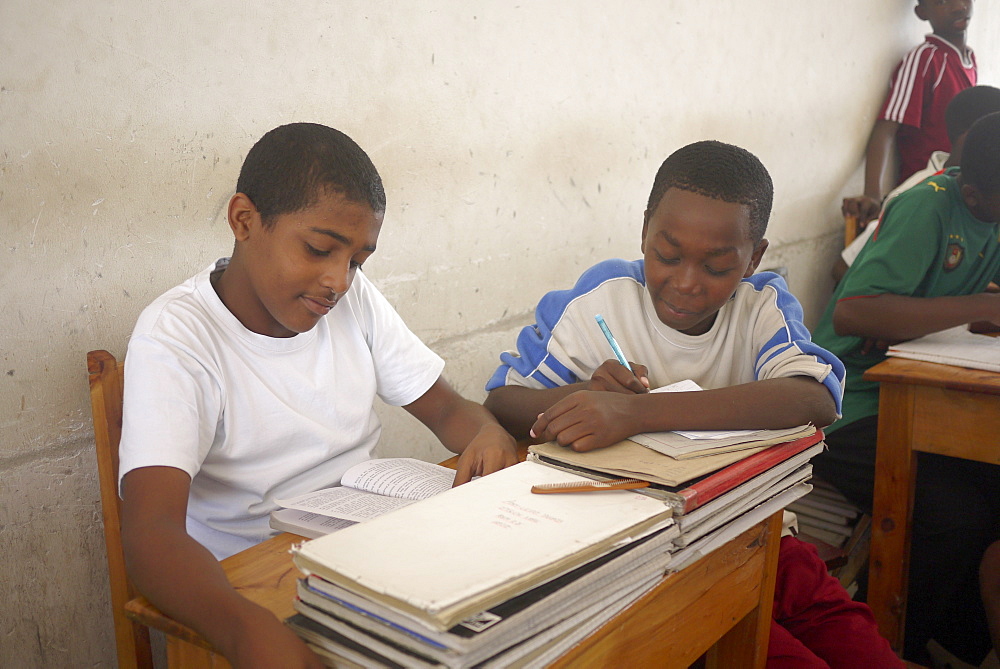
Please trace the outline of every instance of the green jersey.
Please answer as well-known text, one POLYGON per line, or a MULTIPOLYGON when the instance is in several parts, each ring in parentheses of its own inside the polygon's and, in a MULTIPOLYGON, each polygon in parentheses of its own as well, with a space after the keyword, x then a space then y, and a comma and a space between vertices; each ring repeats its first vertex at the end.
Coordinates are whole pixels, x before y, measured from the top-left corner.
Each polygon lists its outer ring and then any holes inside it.
POLYGON ((1000 223, 984 223, 973 216, 964 202, 957 179, 958 167, 929 178, 891 201, 874 236, 869 240, 837 288, 814 334, 815 343, 834 353, 844 362, 847 372, 842 418, 825 430, 830 432, 864 417, 878 414, 878 383, 863 381, 862 375, 869 368, 885 359, 884 351, 873 350, 864 355, 860 352, 865 338, 854 336, 839 336, 833 331, 832 318, 835 305, 842 300, 863 298, 886 294, 922 297, 961 296, 983 291, 991 281, 1000 281, 1000 223))

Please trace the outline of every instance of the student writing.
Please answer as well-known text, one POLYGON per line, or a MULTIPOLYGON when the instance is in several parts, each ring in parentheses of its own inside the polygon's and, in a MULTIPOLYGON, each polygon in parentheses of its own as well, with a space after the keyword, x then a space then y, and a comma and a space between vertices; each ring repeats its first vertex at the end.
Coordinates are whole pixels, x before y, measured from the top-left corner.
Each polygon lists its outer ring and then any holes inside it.
POLYGON ((412 333, 360 269, 376 249, 387 202, 380 176, 366 153, 344 133, 318 124, 295 123, 269 131, 249 150, 226 215, 236 241, 231 258, 220 260, 155 300, 140 316, 128 347, 121 447, 122 534, 129 572, 139 589, 164 612, 198 631, 235 666, 321 666, 300 640, 270 613, 234 592, 216 561, 269 537, 268 517, 276 499, 335 485, 348 467, 371 456, 381 429, 372 405, 376 396, 404 408, 428 426, 448 449, 460 454, 456 484, 517 462, 514 441, 482 406, 461 398, 440 375, 445 363, 412 333))
MULTIPOLYGON (((521 330, 516 349, 501 354, 501 364, 489 381, 486 404, 516 436, 532 435, 581 451, 605 447, 639 432, 681 429, 784 428, 810 423, 824 427, 836 418, 843 389, 843 365, 835 356, 812 343, 801 319, 801 308, 779 275, 755 272, 768 245, 764 236, 772 202, 773 184, 763 164, 745 149, 709 140, 685 146, 666 158, 656 174, 644 215, 640 247, 644 258, 635 261, 607 260, 585 271, 572 289, 547 293, 536 306, 536 323, 521 330), (593 319, 599 312, 612 327, 617 341, 630 359, 634 374, 608 354, 608 343, 593 319), (646 388, 666 385, 690 378, 706 389, 698 392, 648 393, 646 388)), ((879 637, 867 606, 852 602, 840 585, 833 586, 815 552, 790 537, 782 541, 778 583, 794 584, 794 589, 776 592, 776 608, 788 626, 773 625, 769 655, 775 666, 856 666, 871 658, 868 666, 901 666, 886 642, 879 637)))

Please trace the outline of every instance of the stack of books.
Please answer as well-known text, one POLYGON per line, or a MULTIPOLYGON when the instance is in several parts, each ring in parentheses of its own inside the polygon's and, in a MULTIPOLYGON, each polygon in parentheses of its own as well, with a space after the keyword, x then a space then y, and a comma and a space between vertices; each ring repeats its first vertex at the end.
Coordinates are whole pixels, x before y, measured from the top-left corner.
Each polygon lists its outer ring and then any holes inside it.
POLYGON ((830 571, 852 595, 857 587, 857 578, 867 562, 871 535, 871 517, 859 509, 830 484, 819 479, 813 479, 813 491, 789 505, 788 509, 796 514, 798 520, 799 538, 814 545, 830 571))
MULTIPOLYGON (((528 461, 456 488, 431 493, 420 503, 404 502, 398 509, 349 526, 293 548, 293 560, 302 572, 295 604, 297 615, 286 621, 330 666, 477 667, 541 667, 551 662, 656 586, 664 575, 683 568, 806 494, 811 488, 809 459, 822 450, 823 433, 810 425, 792 430, 716 435, 645 434, 598 451, 579 453, 551 443, 529 447, 528 461), (533 495, 532 487, 561 483, 605 481, 624 477, 648 483, 642 489, 533 495)), ((362 488, 395 495, 399 490, 378 487, 375 476, 348 477, 353 489, 288 501, 275 526, 302 533, 286 513, 314 515, 337 508, 330 518, 349 516, 332 497, 351 496, 353 509, 362 488)), ((399 463, 385 460, 374 467, 397 482, 407 477, 391 472, 399 463)))
POLYGON ((586 480, 534 462, 525 462, 409 506, 302 544, 293 550, 293 560, 302 572, 295 607, 299 614, 286 621, 332 667, 351 662, 358 666, 453 667, 545 666, 659 583, 672 561, 670 549, 679 532, 670 507, 657 498, 627 490, 574 494, 539 495, 531 493, 531 486, 586 480))
POLYGON ((602 450, 579 453, 548 443, 529 448, 529 458, 556 468, 598 480, 628 477, 649 481, 650 485, 643 493, 663 500, 672 508, 679 535, 674 541, 671 571, 681 569, 777 511, 788 506, 811 491, 812 466, 808 461, 824 449, 822 432, 811 425, 790 430, 745 432, 735 435, 701 437, 695 434, 661 433, 637 436, 602 450), (682 444, 682 452, 671 456, 662 443, 675 442, 682 444))

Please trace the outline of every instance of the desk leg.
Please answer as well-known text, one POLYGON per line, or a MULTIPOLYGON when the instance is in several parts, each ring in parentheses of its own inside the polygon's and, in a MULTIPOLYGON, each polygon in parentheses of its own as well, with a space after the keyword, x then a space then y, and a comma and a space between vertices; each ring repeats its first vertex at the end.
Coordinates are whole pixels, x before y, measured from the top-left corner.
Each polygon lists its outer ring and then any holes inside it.
POLYGON ((738 667, 752 667, 756 669, 763 669, 766 664, 770 629, 772 618, 773 602, 782 525, 782 513, 778 512, 772 515, 769 520, 765 536, 766 546, 764 565, 764 574, 760 585, 758 605, 717 642, 706 654, 706 669, 738 667), (747 648, 754 648, 752 665, 747 664, 747 648))
POLYGON ((173 636, 167 634, 167 664, 170 669, 231 669, 230 663, 221 656, 206 649, 173 636))
POLYGON ((883 382, 881 386, 877 444, 868 601, 882 634, 897 653, 901 652, 904 634, 910 539, 916 468, 916 454, 911 450, 914 420, 914 392, 912 386, 883 382))

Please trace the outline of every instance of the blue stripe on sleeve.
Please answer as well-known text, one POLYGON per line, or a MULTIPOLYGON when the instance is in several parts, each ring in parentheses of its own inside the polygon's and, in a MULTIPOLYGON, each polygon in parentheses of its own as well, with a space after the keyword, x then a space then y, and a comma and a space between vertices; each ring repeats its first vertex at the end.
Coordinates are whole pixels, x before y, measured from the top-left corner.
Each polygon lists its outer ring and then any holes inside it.
POLYGON ((813 356, 818 360, 830 365, 832 371, 822 381, 823 385, 829 390, 835 401, 837 414, 842 416, 842 402, 845 383, 846 369, 842 361, 832 353, 810 341, 800 341, 796 343, 802 352, 813 356))
POLYGON ((755 364, 755 377, 759 379, 759 372, 767 362, 794 346, 803 354, 813 356, 819 363, 831 366, 831 373, 826 375, 821 381, 831 394, 835 401, 837 414, 841 414, 842 401, 846 371, 843 363, 837 356, 811 341, 811 335, 802 321, 803 313, 800 303, 788 290, 784 279, 775 273, 763 272, 743 280, 759 291, 771 286, 776 291, 776 306, 783 317, 784 327, 778 330, 761 349, 755 364))
POLYGON ((644 285, 644 276, 642 260, 629 261, 614 259, 602 262, 585 271, 572 289, 548 292, 539 302, 535 311, 536 324, 522 328, 517 339, 517 355, 506 351, 500 355, 501 364, 491 377, 486 386, 487 391, 506 384, 508 372, 512 369, 525 378, 534 378, 546 387, 575 383, 579 380, 566 366, 548 351, 553 335, 553 331, 569 306, 574 300, 595 290, 608 280, 629 277, 644 285), (543 366, 559 377, 560 384, 540 371, 543 366))

